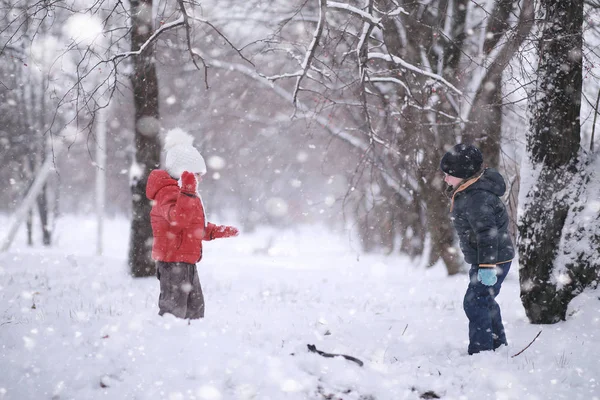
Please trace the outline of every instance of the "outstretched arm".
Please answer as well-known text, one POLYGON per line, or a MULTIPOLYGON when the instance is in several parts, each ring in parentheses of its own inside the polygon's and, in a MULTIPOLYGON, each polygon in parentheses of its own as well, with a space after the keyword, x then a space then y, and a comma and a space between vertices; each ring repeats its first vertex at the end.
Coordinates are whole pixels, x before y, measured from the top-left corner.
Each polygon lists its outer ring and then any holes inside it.
POLYGON ((235 227, 223 225, 216 225, 212 223, 208 222, 206 227, 204 240, 210 240, 235 236, 239 235, 239 230, 235 227))

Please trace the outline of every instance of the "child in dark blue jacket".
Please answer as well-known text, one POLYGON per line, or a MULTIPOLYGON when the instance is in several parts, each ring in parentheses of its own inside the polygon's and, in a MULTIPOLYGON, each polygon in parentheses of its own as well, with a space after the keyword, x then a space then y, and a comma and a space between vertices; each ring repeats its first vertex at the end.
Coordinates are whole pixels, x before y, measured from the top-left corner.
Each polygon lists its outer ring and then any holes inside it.
POLYGON ((483 168, 483 155, 474 145, 460 144, 455 146, 442 157, 440 168, 445 174, 445 182, 451 186, 451 217, 459 239, 461 249, 467 263, 472 264, 469 272, 470 280, 464 299, 463 306, 469 321, 469 339, 468 354, 473 354, 488 350, 494 350, 507 343, 499 306, 495 299, 508 272, 515 253, 508 229, 509 219, 505 206, 500 198, 507 191, 503 177, 495 170, 490 168, 483 168))

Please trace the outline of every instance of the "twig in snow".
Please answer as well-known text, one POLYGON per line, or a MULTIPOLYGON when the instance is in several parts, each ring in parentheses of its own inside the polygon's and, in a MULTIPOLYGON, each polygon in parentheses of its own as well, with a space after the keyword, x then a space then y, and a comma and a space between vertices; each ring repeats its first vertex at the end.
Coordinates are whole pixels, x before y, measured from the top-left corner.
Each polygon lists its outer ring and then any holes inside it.
POLYGON ((307 349, 308 347, 309 352, 313 352, 327 358, 342 357, 346 359, 347 360, 354 362, 358 365, 362 367, 364 364, 363 362, 355 357, 343 354, 338 354, 325 352, 320 350, 316 348, 316 346, 311 344, 307 344, 307 349))
POLYGON ((513 358, 521 354, 522 353, 533 344, 534 341, 539 337, 542 332, 542 330, 541 329, 538 333, 530 343, 523 349, 517 353, 510 357, 513 358))
POLYGON ((401 336, 403 336, 406 331, 408 327, 408 324, 407 324, 403 331, 401 336))

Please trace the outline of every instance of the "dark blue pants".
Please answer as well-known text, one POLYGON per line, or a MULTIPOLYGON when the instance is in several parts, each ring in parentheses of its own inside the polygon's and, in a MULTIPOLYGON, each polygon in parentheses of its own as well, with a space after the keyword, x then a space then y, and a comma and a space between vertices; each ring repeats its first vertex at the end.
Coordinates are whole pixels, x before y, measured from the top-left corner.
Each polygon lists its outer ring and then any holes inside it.
POLYGON ((473 354, 481 351, 494 350, 502 345, 507 343, 499 305, 495 300, 500 291, 501 286, 511 266, 511 262, 507 262, 502 264, 497 265, 497 281, 495 285, 491 286, 486 286, 477 280, 477 274, 479 269, 477 265, 472 265, 469 272, 470 281, 464 298, 463 307, 466 314, 469 320, 469 340, 468 353, 473 354))

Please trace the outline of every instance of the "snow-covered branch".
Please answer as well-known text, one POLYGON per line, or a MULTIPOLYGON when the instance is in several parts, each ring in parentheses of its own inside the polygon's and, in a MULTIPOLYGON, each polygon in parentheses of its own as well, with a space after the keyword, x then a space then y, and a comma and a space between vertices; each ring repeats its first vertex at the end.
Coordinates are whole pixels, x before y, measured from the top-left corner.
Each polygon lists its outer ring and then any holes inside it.
POLYGON ((302 70, 298 70, 298 71, 290 73, 281 74, 268 76, 261 74, 259 75, 271 81, 274 81, 287 78, 298 77, 302 76, 302 70))
POLYGON ((404 8, 399 6, 395 9, 385 14, 387 18, 388 17, 393 17, 397 16, 401 14, 409 15, 409 11, 408 13, 404 8))
POLYGON ((412 98, 412 93, 410 89, 406 83, 399 79, 392 77, 368 77, 367 76, 366 81, 374 83, 392 83, 397 84, 403 87, 412 98))
POLYGON ((409 70, 425 76, 427 76, 443 84, 459 95, 463 95, 463 93, 453 85, 445 79, 439 75, 431 72, 426 71, 411 64, 403 60, 402 58, 388 54, 372 52, 368 54, 368 59, 379 59, 395 63, 409 70))
POLYGON ((381 18, 376 18, 371 14, 348 4, 336 2, 328 2, 326 7, 333 9, 344 10, 349 12, 359 17, 366 23, 377 26, 377 27, 382 28, 381 22, 381 18))
POLYGON ((335 10, 342 10, 354 15, 360 18, 367 24, 383 29, 382 21, 384 18, 388 18, 397 16, 402 13, 408 15, 409 13, 402 7, 398 7, 388 12, 384 12, 379 10, 375 7, 372 8, 383 16, 381 17, 376 17, 371 13, 360 9, 349 4, 329 1, 327 4, 327 8, 335 10))
POLYGON ((161 34, 169 30, 176 28, 185 24, 185 21, 183 15, 174 21, 170 22, 164 24, 158 29, 142 44, 138 50, 134 50, 117 54, 110 59, 110 61, 115 61, 121 58, 125 58, 142 54, 150 45, 156 41, 161 34))
MULTIPOLYGON (((358 63, 358 67, 360 79, 361 82, 364 82, 365 74, 365 66, 368 60, 367 58, 368 52, 368 40, 376 24, 370 23, 368 21, 363 24, 362 32, 359 39, 357 46, 356 52, 358 63)), ((373 8, 373 4, 372 0, 369 0, 367 8, 370 12, 373 8)))

